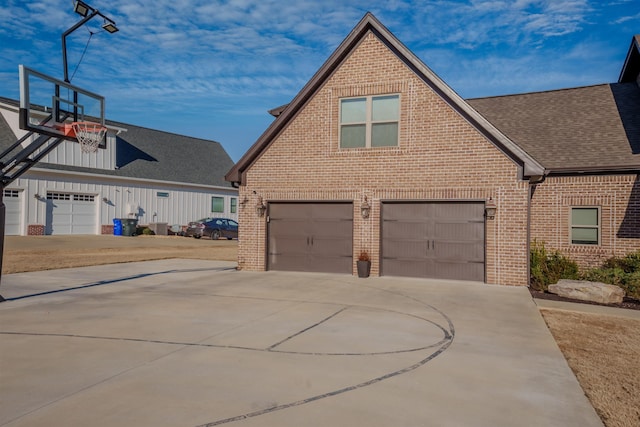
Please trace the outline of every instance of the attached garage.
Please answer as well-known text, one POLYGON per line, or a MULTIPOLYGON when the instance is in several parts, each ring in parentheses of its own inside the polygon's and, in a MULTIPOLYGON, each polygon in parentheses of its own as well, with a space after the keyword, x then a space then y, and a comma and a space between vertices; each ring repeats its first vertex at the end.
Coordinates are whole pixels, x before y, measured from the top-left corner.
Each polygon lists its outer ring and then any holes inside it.
POLYGON ((5 235, 21 235, 22 201, 21 196, 23 192, 18 190, 4 190, 4 194, 3 201, 5 205, 5 235))
POLYGON ((352 274, 353 258, 353 203, 270 203, 268 218, 268 246, 267 269, 272 270, 321 272, 352 274))
POLYGON ((382 204, 381 271, 382 275, 478 281, 485 281, 485 243, 484 202, 388 202, 382 204))
POLYGON ((61 235, 66 234, 96 234, 97 220, 97 208, 95 200, 95 195, 52 192, 47 192, 47 214, 46 212, 47 223, 46 234, 51 235, 57 234, 61 235))

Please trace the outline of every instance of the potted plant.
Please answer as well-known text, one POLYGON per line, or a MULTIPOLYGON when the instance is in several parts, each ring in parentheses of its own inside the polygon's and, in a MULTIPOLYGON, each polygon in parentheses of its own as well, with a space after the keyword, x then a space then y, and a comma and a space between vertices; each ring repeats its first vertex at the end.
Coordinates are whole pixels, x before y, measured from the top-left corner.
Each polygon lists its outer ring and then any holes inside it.
POLYGON ((369 277, 371 264, 370 257, 366 251, 362 251, 359 256, 357 263, 358 277, 365 278, 369 277))

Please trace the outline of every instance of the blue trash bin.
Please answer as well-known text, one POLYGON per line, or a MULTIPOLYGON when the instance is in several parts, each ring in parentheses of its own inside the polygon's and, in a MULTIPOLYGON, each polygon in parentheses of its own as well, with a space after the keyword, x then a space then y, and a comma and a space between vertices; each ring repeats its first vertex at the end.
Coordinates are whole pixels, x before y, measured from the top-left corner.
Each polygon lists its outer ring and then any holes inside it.
POLYGON ((123 232, 122 220, 117 218, 115 218, 114 220, 113 218, 114 228, 114 235, 122 236, 122 230, 123 232))

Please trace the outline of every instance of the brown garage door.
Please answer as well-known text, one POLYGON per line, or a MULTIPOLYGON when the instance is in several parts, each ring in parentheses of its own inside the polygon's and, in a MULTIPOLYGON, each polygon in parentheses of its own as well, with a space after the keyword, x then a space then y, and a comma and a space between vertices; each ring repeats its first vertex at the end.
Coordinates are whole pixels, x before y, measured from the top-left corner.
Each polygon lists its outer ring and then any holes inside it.
POLYGON ((351 274, 353 262, 352 247, 353 223, 353 205, 349 203, 270 203, 269 208, 268 239, 268 270, 327 272, 351 274))
POLYGON ((382 257, 381 274, 388 275, 464 280, 484 281, 485 274, 484 207, 484 203, 430 202, 418 202, 414 203, 384 203, 382 207, 382 257))

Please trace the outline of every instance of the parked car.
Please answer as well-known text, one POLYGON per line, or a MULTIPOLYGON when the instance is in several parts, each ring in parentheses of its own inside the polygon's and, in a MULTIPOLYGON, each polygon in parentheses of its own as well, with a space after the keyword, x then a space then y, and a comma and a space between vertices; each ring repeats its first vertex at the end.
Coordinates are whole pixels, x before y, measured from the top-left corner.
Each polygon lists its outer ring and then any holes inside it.
POLYGON ((238 224, 235 220, 224 218, 204 218, 196 221, 190 222, 184 233, 185 236, 193 236, 194 238, 209 237, 213 240, 217 240, 222 237, 226 238, 230 240, 238 237, 238 224))

